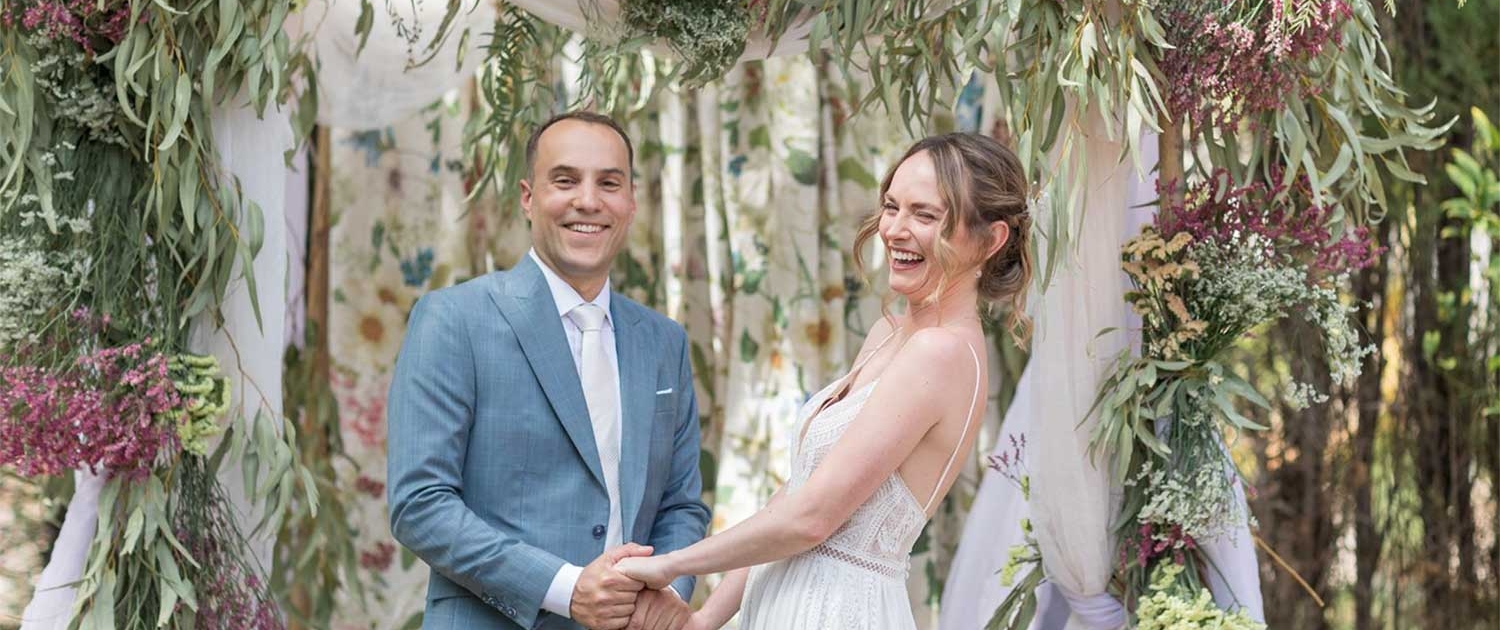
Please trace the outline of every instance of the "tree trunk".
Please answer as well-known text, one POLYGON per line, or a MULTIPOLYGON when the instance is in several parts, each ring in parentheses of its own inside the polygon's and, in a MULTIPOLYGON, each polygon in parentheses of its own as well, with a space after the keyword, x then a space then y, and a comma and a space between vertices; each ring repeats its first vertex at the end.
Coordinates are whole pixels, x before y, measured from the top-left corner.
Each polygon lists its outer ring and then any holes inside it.
MULTIPOLYGON (((1375 464, 1375 439, 1383 409, 1381 378, 1386 363, 1384 355, 1378 350, 1366 358, 1354 392, 1346 400, 1352 399, 1357 424, 1352 437, 1352 466, 1348 487, 1354 501, 1352 518, 1355 536, 1356 581, 1354 587, 1356 630, 1371 630, 1375 629, 1374 610, 1374 577, 1382 555, 1383 535, 1377 528, 1373 505, 1374 492, 1373 471, 1375 464)), ((1381 257, 1375 265, 1360 272, 1355 281, 1354 290, 1356 301, 1359 305, 1358 318, 1368 331, 1370 343, 1380 344, 1385 338, 1384 310, 1387 278, 1386 259, 1381 257)), ((1390 223, 1375 226, 1374 235, 1377 244, 1389 244, 1390 223)))
MULTIPOLYGON (((1331 405, 1317 405, 1298 411, 1281 403, 1277 413, 1282 420, 1279 442, 1274 436, 1268 436, 1265 482, 1254 512, 1261 517, 1260 535, 1326 602, 1332 599, 1327 577, 1335 556, 1337 531, 1333 519, 1336 486, 1328 450, 1333 424, 1328 419, 1336 413, 1331 405)), ((1318 335, 1310 326, 1294 318, 1278 326, 1270 335, 1267 361, 1281 356, 1289 360, 1292 379, 1309 384, 1324 392, 1330 391, 1331 379, 1320 344, 1307 342, 1318 335)), ((1280 569, 1271 568, 1265 575, 1264 600, 1275 603, 1265 608, 1269 628, 1319 629, 1329 627, 1323 611, 1297 581, 1280 569)))

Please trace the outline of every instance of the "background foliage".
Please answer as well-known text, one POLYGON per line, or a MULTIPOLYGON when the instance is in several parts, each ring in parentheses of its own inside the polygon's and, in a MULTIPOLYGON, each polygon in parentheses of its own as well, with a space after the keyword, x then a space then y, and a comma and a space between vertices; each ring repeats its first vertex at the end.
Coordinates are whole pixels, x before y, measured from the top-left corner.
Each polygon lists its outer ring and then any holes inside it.
MULTIPOLYGON (((1282 407, 1257 416, 1274 428, 1244 448, 1258 493, 1251 505, 1261 524, 1260 535, 1329 605, 1322 609, 1288 573, 1268 562, 1262 568, 1269 626, 1275 628, 1489 628, 1500 622, 1500 546, 1496 542, 1500 495, 1500 293, 1496 293, 1499 204, 1495 196, 1495 134, 1478 121, 1500 113, 1500 76, 1486 59, 1500 58, 1500 1, 1470 0, 1463 8, 1448 2, 1399 2, 1394 18, 1382 17, 1380 27, 1391 55, 1395 82, 1419 103, 1434 98, 1437 120, 1457 119, 1441 152, 1409 154, 1411 170, 1429 183, 1383 180, 1388 215, 1371 230, 1388 254, 1355 278, 1348 297, 1361 305, 1361 324, 1378 348, 1355 386, 1341 389, 1330 403, 1300 412, 1282 407)), ((1242 369, 1264 387, 1275 387, 1285 375, 1326 380, 1319 344, 1303 343, 1307 331, 1294 326, 1271 330, 1244 352, 1242 369)))

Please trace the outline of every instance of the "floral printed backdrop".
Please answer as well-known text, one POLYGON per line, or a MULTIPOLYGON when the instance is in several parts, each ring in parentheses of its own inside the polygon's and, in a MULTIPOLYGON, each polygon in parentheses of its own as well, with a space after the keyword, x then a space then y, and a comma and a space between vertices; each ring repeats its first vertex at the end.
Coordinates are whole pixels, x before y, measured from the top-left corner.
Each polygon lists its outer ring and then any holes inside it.
MULTIPOLYGON (((747 517, 779 486, 789 466, 795 410, 807 397, 844 371, 881 307, 878 295, 862 288, 849 251, 856 225, 875 205, 879 178, 912 140, 903 126, 876 113, 852 118, 842 85, 829 80, 833 73, 804 57, 743 64, 722 81, 696 91, 665 91, 627 124, 637 147, 638 214, 627 249, 615 266, 615 289, 682 322, 691 340, 704 435, 703 467, 716 531, 747 517)), ((528 248, 527 228, 520 210, 481 202, 465 213, 458 147, 469 95, 456 94, 398 126, 372 130, 334 130, 330 342, 344 443, 355 487, 361 564, 374 584, 367 603, 347 602, 337 615, 340 628, 410 627, 422 612, 426 569, 390 539, 384 505, 385 397, 408 310, 421 293, 513 264, 528 248)), ((969 481, 959 483, 919 545, 911 574, 911 591, 920 626, 935 626, 933 609, 978 475, 972 463, 969 481)), ((959 127, 978 127, 980 90, 970 85, 959 111, 959 127)))

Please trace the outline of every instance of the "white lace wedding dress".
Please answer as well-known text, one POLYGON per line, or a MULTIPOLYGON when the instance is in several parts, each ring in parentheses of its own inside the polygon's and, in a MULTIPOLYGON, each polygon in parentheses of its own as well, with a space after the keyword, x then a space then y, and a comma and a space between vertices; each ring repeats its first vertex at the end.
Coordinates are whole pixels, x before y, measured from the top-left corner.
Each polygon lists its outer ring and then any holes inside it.
MULTIPOLYGON (((741 608, 741 630, 899 630, 916 628, 905 585, 912 548, 928 518, 928 512, 943 484, 939 483, 925 504, 918 501, 905 484, 898 471, 892 473, 830 538, 807 552, 751 569, 741 608)), ((863 363, 808 400, 798 413, 799 427, 815 414, 799 444, 793 436, 793 469, 784 492, 795 493, 808 479, 860 411, 877 384, 878 378, 824 407, 825 401, 857 373, 863 363)), ((956 450, 939 478, 945 480, 956 460, 956 450)), ((978 354, 971 348, 978 374, 978 354)), ((979 393, 976 389, 969 420, 979 393)), ((969 430, 967 421, 959 445, 969 430)))

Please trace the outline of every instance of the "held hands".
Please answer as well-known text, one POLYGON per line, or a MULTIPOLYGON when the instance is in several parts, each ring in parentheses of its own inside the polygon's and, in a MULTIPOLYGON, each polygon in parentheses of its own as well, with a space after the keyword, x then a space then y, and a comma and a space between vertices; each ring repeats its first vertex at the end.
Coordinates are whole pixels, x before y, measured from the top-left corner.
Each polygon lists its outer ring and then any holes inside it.
POLYGON ((617 570, 616 563, 626 558, 648 556, 654 549, 633 543, 607 551, 585 567, 575 585, 570 605, 570 613, 573 620, 586 627, 596 630, 618 630, 628 627, 636 610, 636 600, 643 587, 642 582, 631 578, 617 570))
POLYGON ((662 590, 675 575, 652 579, 648 582, 625 572, 622 568, 643 561, 651 561, 639 566, 664 574, 665 568, 661 558, 650 557, 653 548, 630 543, 605 553, 585 567, 575 585, 570 607, 571 616, 577 623, 594 630, 680 630, 685 627, 697 630, 707 630, 711 627, 695 615, 684 601, 671 591, 662 590))
POLYGON ((643 584, 648 588, 658 590, 665 588, 679 575, 668 566, 669 562, 666 556, 636 556, 623 558, 615 564, 615 569, 625 576, 643 584))
POLYGON ((687 603, 671 591, 646 589, 639 593, 634 614, 629 621, 628 630, 681 630, 689 622, 692 612, 687 603))

